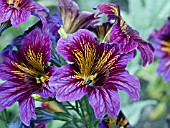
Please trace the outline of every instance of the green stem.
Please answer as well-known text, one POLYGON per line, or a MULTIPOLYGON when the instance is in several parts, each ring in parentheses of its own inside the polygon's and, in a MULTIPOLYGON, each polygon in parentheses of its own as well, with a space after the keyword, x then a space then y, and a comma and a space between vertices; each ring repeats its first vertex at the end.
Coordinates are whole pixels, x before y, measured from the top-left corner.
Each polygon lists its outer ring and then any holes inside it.
POLYGON ((88 123, 84 116, 82 116, 78 108, 75 108, 71 103, 67 101, 68 105, 71 106, 72 109, 75 110, 80 117, 86 127, 87 128, 88 128, 88 123))
POLYGON ((92 116, 92 112, 89 104, 87 94, 85 97, 84 95, 84 100, 86 105, 87 111, 89 118, 89 127, 92 128, 93 128, 93 123, 92 116))
POLYGON ((82 106, 82 101, 81 100, 77 102, 79 103, 82 114, 83 117, 85 117, 84 113, 83 104, 82 106))

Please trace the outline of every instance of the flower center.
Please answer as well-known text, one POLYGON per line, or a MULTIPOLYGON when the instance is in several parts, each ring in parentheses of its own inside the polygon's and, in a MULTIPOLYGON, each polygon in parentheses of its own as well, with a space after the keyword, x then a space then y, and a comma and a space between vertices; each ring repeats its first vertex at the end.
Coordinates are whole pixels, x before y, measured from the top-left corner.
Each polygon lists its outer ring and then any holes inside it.
POLYGON ((21 3, 21 0, 7 0, 7 2, 10 6, 15 8, 19 8, 19 4, 21 3))
POLYGON ((47 86, 46 85, 45 81, 46 82, 47 82, 49 78, 49 76, 45 75, 46 76, 35 77, 37 85, 38 84, 42 84, 43 87, 47 86))
POLYGON ((87 85, 91 86, 100 85, 97 83, 106 73, 106 72, 112 68, 114 68, 113 65, 117 60, 119 56, 115 56, 115 57, 112 56, 113 52, 112 49, 106 49, 102 51, 99 50, 101 49, 96 49, 96 47, 92 45, 92 43, 83 44, 83 43, 81 44, 82 50, 83 51, 75 50, 73 54, 74 54, 76 59, 76 63, 78 67, 78 70, 74 70, 75 75, 73 77, 77 79, 83 79, 86 83, 87 85))
POLYGON ((97 77, 97 72, 96 74, 88 76, 89 77, 85 77, 83 78, 87 85, 93 86, 95 82, 95 78, 97 77))
POLYGON ((170 54, 170 42, 166 41, 162 41, 162 45, 163 45, 161 49, 163 51, 169 54, 170 54))

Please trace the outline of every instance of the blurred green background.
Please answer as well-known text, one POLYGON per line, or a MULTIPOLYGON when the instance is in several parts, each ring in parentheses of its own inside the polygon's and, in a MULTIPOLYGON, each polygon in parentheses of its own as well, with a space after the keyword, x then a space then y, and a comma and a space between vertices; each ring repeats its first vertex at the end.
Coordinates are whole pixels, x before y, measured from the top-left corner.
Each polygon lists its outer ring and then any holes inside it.
MULTIPOLYGON (((139 101, 133 101, 129 99, 129 96, 123 92, 120 92, 121 98, 121 108, 133 126, 134 124, 136 128, 170 128, 168 125, 168 115, 170 112, 170 82, 166 83, 163 83, 162 78, 156 75, 156 70, 159 59, 158 61, 155 57, 155 61, 152 64, 145 67, 141 67, 141 59, 139 53, 134 60, 129 64, 128 69, 130 73, 136 75, 140 79, 141 85, 140 97, 141 97, 139 101)), ((142 38, 146 40, 151 32, 155 29, 159 29, 166 21, 168 16, 170 16, 170 0, 111 0, 107 2, 116 3, 120 5, 121 13, 125 21, 135 29, 138 30, 142 38)), ((5 46, 11 42, 14 37, 21 34, 36 22, 38 21, 38 18, 31 16, 27 23, 23 23, 17 28, 12 27, 8 29, 3 32, 0 38, 0 50, 2 50, 5 46)), ((8 110, 8 118, 6 115, 6 111, 0 112, 0 128, 6 128, 5 123, 15 121, 17 117, 16 112, 18 106, 16 104, 6 110, 8 110)), ((99 4, 106 1, 104 0, 75 0, 79 5, 80 11, 91 11, 96 12, 92 9, 99 4)), ((57 4, 57 0, 37 0, 37 2, 49 8, 51 13, 58 11, 57 4)), ((48 125, 49 128, 58 128, 54 121, 48 125)))

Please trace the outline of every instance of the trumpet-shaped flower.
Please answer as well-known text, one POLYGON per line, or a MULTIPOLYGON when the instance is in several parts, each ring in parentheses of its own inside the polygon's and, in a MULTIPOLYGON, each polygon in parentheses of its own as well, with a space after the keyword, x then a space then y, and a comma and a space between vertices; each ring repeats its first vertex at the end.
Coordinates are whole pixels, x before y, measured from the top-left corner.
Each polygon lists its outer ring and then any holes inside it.
POLYGON ((71 62, 71 64, 64 65, 58 69, 52 77, 50 77, 49 83, 56 85, 57 90, 56 93, 56 99, 60 101, 72 101, 81 99, 85 95, 87 94, 90 105, 93 107, 96 117, 99 119, 103 118, 106 113, 112 116, 114 116, 118 114, 120 106, 120 102, 118 92, 119 89, 127 92, 133 99, 139 99, 138 92, 140 89, 140 84, 138 80, 135 76, 130 75, 125 69, 128 62, 132 59, 134 55, 133 51, 126 54, 120 54, 119 50, 116 45, 112 45, 107 43, 105 44, 103 43, 99 45, 96 41, 95 38, 91 32, 87 30, 82 29, 75 33, 67 36, 69 37, 59 39, 58 44, 56 50, 62 57, 71 62))
POLYGON ((34 111, 35 107, 34 100, 32 96, 32 94, 39 94, 43 97, 45 98, 49 97, 53 97, 55 92, 54 88, 49 86, 48 81, 50 77, 55 70, 55 68, 51 66, 47 67, 46 68, 46 64, 50 59, 50 48, 51 42, 48 34, 44 32, 43 34, 39 29, 35 29, 27 35, 24 38, 21 43, 21 48, 17 51, 13 50, 11 51, 5 50, 2 54, 2 61, 0 64, 0 78, 5 81, 0 87, 0 111, 9 106, 10 106, 17 101, 19 102, 19 112, 21 120, 24 124, 28 126, 30 122, 31 117, 36 118, 35 112, 34 111))
POLYGON ((32 12, 32 14, 37 16, 40 17, 43 22, 44 23, 45 23, 45 19, 41 13, 37 13, 37 12, 42 11, 48 12, 48 9, 35 2, 32 0, 0 0, 0 23, 10 20, 12 25, 12 26, 16 27, 23 22, 26 22, 30 16, 31 14, 32 12))

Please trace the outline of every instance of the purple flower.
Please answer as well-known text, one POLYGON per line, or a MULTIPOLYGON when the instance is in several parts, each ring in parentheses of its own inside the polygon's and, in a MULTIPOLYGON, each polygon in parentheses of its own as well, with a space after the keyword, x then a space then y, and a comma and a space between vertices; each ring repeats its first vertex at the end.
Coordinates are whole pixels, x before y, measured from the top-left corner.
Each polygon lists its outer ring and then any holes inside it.
POLYGON ((12 26, 16 27, 23 22, 26 22, 30 16, 31 14, 32 12, 32 14, 37 16, 41 19, 43 23, 46 23, 44 16, 39 12, 42 11, 48 12, 48 9, 44 7, 43 7, 37 3, 32 0, 0 0, 0 9, 1 7, 0 12, 0 23, 10 20, 12 25, 12 26))
POLYGON ((50 59, 50 48, 51 42, 48 33, 42 33, 39 29, 35 29, 27 35, 24 38, 21 43, 21 48, 17 51, 11 51, 6 49, 2 54, 2 61, 0 64, 0 78, 5 81, 0 87, 0 111, 9 106, 10 106, 17 101, 19 102, 19 112, 21 120, 24 124, 28 126, 30 122, 31 117, 36 119, 35 111, 34 113, 35 106, 34 101, 32 97, 32 94, 40 94, 43 98, 52 97, 54 96, 55 90, 55 89, 48 84, 48 81, 50 77, 55 70, 55 67, 50 66, 48 67, 47 68, 46 64, 50 59))
POLYGON ((115 19, 119 18, 120 14, 120 10, 118 5, 117 4, 113 4, 108 2, 104 2, 104 3, 98 5, 97 8, 99 11, 100 9, 100 13, 98 14, 103 13, 107 15, 109 15, 108 19, 109 18, 110 19, 111 18, 115 19))
POLYGON ((72 101, 81 99, 84 95, 88 94, 88 99, 90 104, 93 108, 96 116, 99 119, 103 118, 106 113, 112 116, 117 115, 120 108, 120 102, 118 93, 118 89, 126 91, 134 100, 139 98, 138 92, 140 89, 140 84, 138 80, 135 76, 130 75, 125 69, 128 62, 134 57, 134 52, 130 52, 126 54, 119 54, 119 50, 116 46, 107 43, 105 44, 103 43, 99 45, 96 41, 94 35, 90 31, 82 29, 73 34, 69 34, 67 38, 60 38, 56 49, 59 54, 65 59, 71 62, 73 64, 68 64, 61 67, 57 70, 53 76, 49 80, 50 84, 55 84, 57 89, 56 96, 57 101, 72 101))
POLYGON ((157 74, 163 76, 164 83, 165 82, 166 82, 170 80, 170 19, 169 17, 167 21, 160 30, 154 30, 154 32, 150 35, 149 39, 152 40, 153 44, 154 43, 155 52, 154 55, 158 58, 160 59, 159 66, 158 64, 157 70, 157 74))
POLYGON ((79 8, 77 4, 78 3, 76 3, 72 0, 59 0, 59 4, 58 4, 61 16, 63 21, 63 25, 65 32, 69 34, 70 33, 72 33, 78 30, 78 29, 85 28, 90 25, 94 24, 99 21, 96 21, 97 18, 94 17, 94 13, 89 12, 85 11, 81 12, 80 14, 79 9, 79 8))
MULTIPOLYGON (((49 30, 50 35, 51 33, 51 37, 49 38, 54 38, 55 42, 56 40, 55 44, 59 38, 58 30, 61 26, 62 25, 62 21, 60 15, 57 13, 55 13, 51 16, 46 17, 46 19, 48 24, 49 30)), ((19 49, 21 46, 21 42, 25 36, 33 30, 37 28, 42 29, 43 25, 41 21, 38 21, 37 23, 32 26, 21 35, 18 36, 14 38, 12 42, 12 46, 15 46, 19 49)))
POLYGON ((141 53, 141 54, 143 61, 143 66, 146 66, 147 63, 151 64, 152 63, 154 58, 153 55, 153 47, 145 41, 140 37, 138 32, 130 27, 123 19, 120 15, 120 13, 118 5, 109 3, 107 2, 102 3, 104 4, 100 4, 96 7, 101 11, 101 13, 107 14, 110 20, 111 18, 115 20, 115 22, 112 27, 110 31, 110 43, 113 44, 119 44, 119 47, 122 53, 127 53, 132 51, 136 49, 137 48, 141 53))

